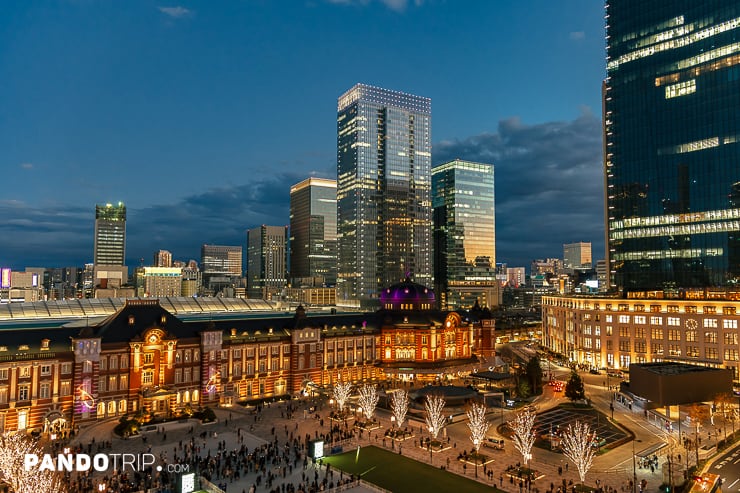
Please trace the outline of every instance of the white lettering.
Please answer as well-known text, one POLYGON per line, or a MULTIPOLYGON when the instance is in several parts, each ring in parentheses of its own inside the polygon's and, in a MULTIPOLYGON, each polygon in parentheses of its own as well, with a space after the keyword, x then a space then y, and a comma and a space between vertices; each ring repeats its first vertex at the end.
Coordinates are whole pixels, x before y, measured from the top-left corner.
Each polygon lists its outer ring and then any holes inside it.
POLYGON ((108 456, 104 454, 96 454, 93 458, 93 466, 96 471, 100 472, 107 471, 109 463, 108 456))
POLYGON ((32 467, 38 464, 39 458, 34 454, 25 454, 24 461, 24 467, 25 471, 29 471, 32 467))

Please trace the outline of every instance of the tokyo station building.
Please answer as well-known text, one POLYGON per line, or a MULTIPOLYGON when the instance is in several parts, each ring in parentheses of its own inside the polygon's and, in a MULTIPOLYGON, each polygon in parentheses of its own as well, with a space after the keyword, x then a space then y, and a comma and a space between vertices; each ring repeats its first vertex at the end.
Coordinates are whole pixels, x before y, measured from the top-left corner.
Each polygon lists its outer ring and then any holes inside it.
POLYGON ((437 310, 433 291, 407 280, 382 291, 382 308, 374 313, 307 313, 300 305, 290 312, 279 311, 273 302, 249 299, 193 298, 89 299, 0 305, 0 431, 22 430, 51 433, 146 410, 159 417, 176 416, 188 408, 227 406, 307 392, 328 392, 338 379, 355 382, 400 379, 434 380, 442 375, 478 364, 480 359, 494 356, 494 325, 491 319, 480 320, 468 312, 444 312, 437 310))

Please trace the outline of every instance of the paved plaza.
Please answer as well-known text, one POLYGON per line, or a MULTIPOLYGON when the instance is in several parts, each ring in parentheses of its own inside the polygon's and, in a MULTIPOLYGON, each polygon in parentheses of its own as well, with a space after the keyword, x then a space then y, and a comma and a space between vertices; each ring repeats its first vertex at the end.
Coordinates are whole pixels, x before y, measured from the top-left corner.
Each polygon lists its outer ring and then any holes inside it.
MULTIPOLYGON (((277 402, 260 408, 237 406, 215 410, 219 421, 213 424, 173 424, 164 429, 158 428, 134 438, 120 439, 112 432, 117 420, 109 420, 82 429, 73 442, 84 450, 124 453, 151 453, 167 463, 179 462, 176 456, 183 456, 182 447, 193 443, 200 457, 215 457, 245 449, 250 453, 260 448, 272 450, 261 468, 245 468, 236 476, 214 471, 211 482, 227 492, 311 491, 311 484, 327 490, 349 480, 349 475, 305 460, 305 444, 307 439, 329 434, 331 424, 330 407, 324 399, 277 402)), ((638 481, 647 480, 649 491, 659 486, 663 480, 660 464, 666 462, 662 452, 679 450, 672 436, 647 422, 643 415, 617 403, 614 419, 635 435, 638 451, 655 444, 666 443, 670 445, 657 451, 659 467, 652 470, 632 465, 634 442, 630 441, 596 457, 585 483, 596 487, 596 479, 605 491, 626 493, 635 474, 638 481)), ((400 453, 406 457, 437 468, 445 467, 446 473, 463 475, 476 481, 474 467, 457 460, 461 453, 472 450, 466 420, 447 425, 444 432, 449 449, 433 453, 416 445, 418 440, 427 436, 423 423, 414 420, 408 424, 416 438, 402 443, 400 453)), ((493 424, 488 436, 505 438, 506 444, 502 451, 482 447, 480 452, 494 459, 484 467, 479 465, 477 481, 513 493, 520 493, 520 484, 506 476, 506 468, 521 462, 521 456, 507 437, 502 437, 495 431, 502 421, 508 421, 515 411, 493 409, 488 418, 493 424)), ((579 482, 575 468, 561 453, 535 447, 531 466, 545 476, 529 485, 531 491, 542 493, 579 482)), ((376 414, 382 426, 368 433, 352 434, 342 444, 344 452, 371 445, 399 454, 398 445, 391 440, 384 440, 384 432, 391 424, 389 411, 379 408, 376 414)), ((541 428, 549 428, 550 423, 563 426, 575 416, 554 408, 565 399, 547 393, 536 400, 541 428)), ((585 388, 594 405, 603 411, 610 409, 611 393, 595 380, 585 388)), ((619 441, 622 432, 602 425, 603 414, 596 422, 600 436, 619 441)), ((98 473, 83 484, 94 486, 107 479, 98 473)), ((371 486, 353 483, 351 491, 371 491, 371 486)), ((152 491, 168 491, 160 486, 152 491)), ((457 488, 458 493, 464 492, 466 488, 457 488)))

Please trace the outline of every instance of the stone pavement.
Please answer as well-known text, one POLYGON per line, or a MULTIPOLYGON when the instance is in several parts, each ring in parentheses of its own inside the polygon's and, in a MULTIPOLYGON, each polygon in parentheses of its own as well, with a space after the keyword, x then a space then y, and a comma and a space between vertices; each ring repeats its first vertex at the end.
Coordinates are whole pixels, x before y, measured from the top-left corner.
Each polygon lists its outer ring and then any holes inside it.
MULTIPOLYGON (((173 447, 181 441, 186 442, 194 435, 204 451, 216 452, 218 442, 226 441, 226 451, 238 449, 237 428, 241 429, 245 444, 250 450, 277 438, 280 445, 285 444, 292 435, 301 439, 329 432, 329 407, 325 402, 295 401, 291 404, 298 407, 291 420, 285 415, 286 401, 265 406, 258 415, 254 408, 237 406, 215 410, 219 421, 209 425, 194 424, 192 435, 188 427, 146 433, 146 442, 140 437, 125 440, 115 437, 112 432, 117 420, 106 421, 82 429, 74 441, 86 448, 95 439, 96 444, 92 450, 102 441, 111 441, 115 452, 139 453, 150 452, 162 458, 172 457, 173 447), (309 412, 309 407, 316 405, 317 409, 309 412), (205 438, 199 438, 205 430, 205 438)), ((587 485, 596 486, 597 478, 600 485, 621 492, 627 492, 629 481, 633 479, 633 441, 597 457, 586 479, 587 485)), ((579 483, 576 468, 561 454, 534 448, 531 466, 545 476, 533 483, 532 488, 541 492, 548 491, 552 482, 556 489, 563 481, 579 483)), ((445 431, 452 446, 446 451, 432 453, 431 461, 434 466, 444 466, 451 472, 475 479, 475 468, 457 460, 460 453, 472 448, 465 421, 448 425, 445 431)), ((508 480, 504 473, 507 466, 521 462, 521 456, 507 438, 505 450, 499 451, 481 447, 481 452, 493 458, 493 463, 478 467, 478 480, 507 491, 517 493, 519 485, 508 480), (486 473, 493 470, 492 481, 486 473)), ((616 405, 614 419, 633 432, 637 439, 636 452, 655 444, 672 438, 623 406, 616 405)), ((376 414, 382 425, 380 429, 352 439, 349 446, 370 444, 391 449, 391 442, 383 439, 383 431, 390 426, 390 413, 380 408, 376 414)), ((426 463, 430 462, 430 452, 417 446, 419 437, 427 437, 421 422, 411 422, 417 438, 401 443, 401 454, 426 463)), ((607 391, 601 392, 598 385, 587 385, 587 394, 591 396, 595 406, 607 414, 611 397, 607 391)), ((636 467, 637 482, 647 479, 649 491, 663 482, 662 472, 636 467)), ((249 491, 257 475, 252 473, 227 484, 227 492, 249 491)), ((303 467, 296 467, 284 480, 281 476, 273 484, 273 488, 284 483, 298 485, 303 478, 303 467)), ((546 396, 539 399, 540 411, 561 401, 546 396)), ((493 409, 488 419, 498 425, 503 415, 500 409, 493 409)), ((314 471, 309 461, 308 477, 321 476, 325 471, 314 471)), ((512 411, 506 411, 503 420, 509 420, 512 411)), ((267 491, 264 481, 257 491, 267 491)), ((493 426, 488 435, 496 435, 493 426)), ((659 456, 671 447, 658 452, 659 456)))

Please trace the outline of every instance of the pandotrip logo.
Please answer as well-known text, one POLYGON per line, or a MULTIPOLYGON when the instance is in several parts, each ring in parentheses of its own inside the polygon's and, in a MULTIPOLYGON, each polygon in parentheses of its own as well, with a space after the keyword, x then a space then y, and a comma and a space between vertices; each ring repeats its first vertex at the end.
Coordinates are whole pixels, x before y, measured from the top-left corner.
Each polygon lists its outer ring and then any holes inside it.
POLYGON ((24 457, 23 466, 25 471, 34 471, 85 472, 89 471, 104 472, 144 472, 149 468, 154 468, 160 472, 166 468, 169 472, 178 472, 189 469, 188 465, 174 464, 157 465, 155 468, 156 459, 155 455, 150 453, 135 454, 131 453, 114 453, 106 454, 100 453, 92 455, 83 453, 49 454, 40 454, 27 453, 24 457))

